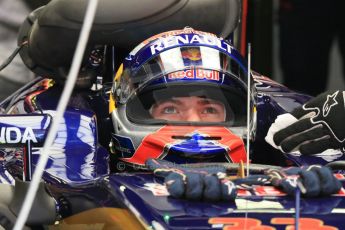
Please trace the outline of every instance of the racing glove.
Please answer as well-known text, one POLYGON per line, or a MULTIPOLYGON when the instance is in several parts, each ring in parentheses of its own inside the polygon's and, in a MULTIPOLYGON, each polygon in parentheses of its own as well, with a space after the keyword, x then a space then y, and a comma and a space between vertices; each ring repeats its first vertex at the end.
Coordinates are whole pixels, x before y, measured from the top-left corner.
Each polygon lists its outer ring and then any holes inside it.
POLYGON ((324 166, 314 165, 310 165, 312 166, 294 167, 286 168, 282 170, 278 170, 272 169, 267 170, 265 174, 270 178, 272 185, 280 189, 285 192, 289 195, 294 195, 297 187, 300 189, 302 195, 306 197, 312 197, 327 196, 333 194, 338 193, 342 186, 341 182, 334 176, 332 172, 328 167, 324 166))
POLYGON ((311 100, 302 106, 294 110, 290 113, 279 115, 275 121, 271 126, 265 139, 270 144, 274 147, 284 152, 291 152, 298 151, 302 154, 316 154, 321 153, 328 149, 343 149, 345 145, 345 107, 344 103, 345 95, 345 91, 336 90, 338 91, 329 91, 321 94, 311 100))
POLYGON ((237 188, 240 188, 249 190, 253 188, 253 186, 260 185, 262 186, 267 185, 272 185, 278 189, 281 190, 289 195, 294 195, 297 188, 301 190, 302 195, 306 197, 313 197, 326 196, 337 193, 341 189, 342 185, 338 179, 334 176, 332 172, 328 167, 324 166, 314 165, 310 165, 312 166, 295 167, 286 168, 282 169, 266 169, 264 174, 251 175, 247 177, 243 178, 235 179, 233 182, 236 184, 237 188))
POLYGON ((146 161, 146 167, 153 172, 155 176, 164 178, 164 182, 170 195, 175 198, 184 198, 190 200, 195 200, 218 201, 223 200, 227 201, 236 199, 237 191, 233 182, 226 178, 225 177, 226 168, 221 166, 199 167, 192 167, 181 166, 167 161, 154 159, 150 159, 146 161))

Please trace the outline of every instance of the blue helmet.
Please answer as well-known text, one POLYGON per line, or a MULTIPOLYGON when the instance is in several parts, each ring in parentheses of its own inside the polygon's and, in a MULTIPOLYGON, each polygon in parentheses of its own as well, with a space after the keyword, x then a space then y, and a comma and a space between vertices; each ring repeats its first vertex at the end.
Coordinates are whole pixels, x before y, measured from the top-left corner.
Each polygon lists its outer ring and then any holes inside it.
MULTIPOLYGON (((114 81, 112 90, 111 109, 114 126, 113 143, 114 151, 121 160, 133 164, 143 164, 147 158, 164 158, 175 162, 206 161, 245 161, 245 152, 242 138, 246 131, 246 124, 247 115, 246 111, 247 93, 247 68, 240 54, 229 42, 210 33, 194 30, 188 27, 181 30, 170 31, 152 37, 141 43, 127 56, 114 81), (160 103, 172 100, 176 103, 185 104, 185 110, 192 110, 192 102, 207 104, 207 107, 202 107, 201 117, 206 116, 205 120, 185 120, 179 116, 178 119, 168 119, 164 116, 156 116, 156 107, 161 108, 160 103), (151 146, 151 149, 143 149, 143 146, 151 146), (157 141, 153 136, 159 132, 157 141), (163 140, 158 139, 164 136, 163 140), (157 152, 152 154, 147 152, 157 152), (208 118, 209 114, 212 118, 208 118)), ((165 114, 181 115, 181 112, 170 106, 163 108, 165 114)), ((250 105, 254 106, 254 97, 252 96, 250 105)))

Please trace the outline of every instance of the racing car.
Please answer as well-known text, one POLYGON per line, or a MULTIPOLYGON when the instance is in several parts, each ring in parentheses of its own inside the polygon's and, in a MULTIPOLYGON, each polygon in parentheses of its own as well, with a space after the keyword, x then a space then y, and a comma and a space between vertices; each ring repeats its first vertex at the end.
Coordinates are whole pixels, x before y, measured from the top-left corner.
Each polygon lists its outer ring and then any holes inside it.
MULTIPOLYGON (((235 46, 236 35, 234 31, 240 16, 241 2, 236 0, 188 1, 150 1, 156 5, 154 9, 136 1, 116 2, 101 0, 83 66, 79 73, 76 86, 51 147, 49 157, 38 192, 26 224, 25 228, 74 229, 286 229, 342 229, 345 189, 341 189, 333 195, 319 198, 300 198, 299 194, 292 196, 270 184, 238 188, 236 200, 228 201, 185 200, 172 197, 163 181, 145 165, 145 158, 165 160, 182 166, 171 166, 183 171, 203 167, 223 167, 229 175, 242 178, 244 173, 240 161, 247 161, 249 174, 260 175, 268 169, 279 170, 283 167, 319 164, 324 165, 332 161, 344 159, 341 151, 331 155, 299 155, 283 153, 273 148, 264 141, 268 129, 278 115, 289 112, 309 100, 310 96, 292 91, 286 87, 252 70, 235 46), (219 126, 211 122, 200 125, 194 122, 183 123, 150 119, 147 112, 152 115, 152 103, 158 103, 162 86, 161 75, 142 83, 134 78, 143 69, 153 72, 157 67, 161 72, 164 65, 164 90, 171 80, 173 87, 163 92, 185 97, 186 90, 177 90, 189 84, 190 76, 207 83, 236 84, 236 91, 231 91, 236 100, 229 101, 229 97, 221 98, 232 106, 223 105, 227 115, 219 126), (250 123, 243 122, 248 110, 235 109, 232 103, 245 102, 247 88, 252 88, 250 107, 250 123), (201 69, 201 63, 206 64, 205 53, 210 61, 212 54, 226 57, 221 59, 222 71, 209 68, 201 69), (167 70, 168 62, 164 57, 172 58, 176 53, 184 68, 167 70), (251 139, 250 163, 246 156, 245 145, 242 139, 251 139), (134 48, 121 64, 124 54, 134 48), (196 18, 206 19, 203 26, 196 18), (246 81, 246 73, 250 73, 251 80, 246 81), (250 133, 244 132, 250 124, 250 133), (225 124, 231 124, 231 128, 224 128, 225 124), (151 103, 148 110, 145 102, 151 103), (133 113, 125 112, 133 108, 133 113), (163 40, 172 37, 176 40, 163 40)), ((1 102, 0 130, 1 148, 1 225, 5 228, 12 228, 23 202, 57 109, 69 65, 86 6, 82 1, 55 0, 33 12, 23 24, 19 36, 20 54, 25 64, 40 76, 17 91, 1 102)), ((210 85, 203 84, 202 88, 191 85, 187 90, 195 97, 208 97, 207 104, 219 95, 218 91, 202 90, 210 85)), ((341 181, 344 176, 340 173, 335 176, 341 181)))

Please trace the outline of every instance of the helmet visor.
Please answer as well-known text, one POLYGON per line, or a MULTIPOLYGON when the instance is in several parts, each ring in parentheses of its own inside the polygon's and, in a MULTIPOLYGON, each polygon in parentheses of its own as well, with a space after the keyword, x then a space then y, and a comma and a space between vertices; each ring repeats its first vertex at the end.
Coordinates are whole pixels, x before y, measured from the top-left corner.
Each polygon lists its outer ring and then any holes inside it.
MULTIPOLYGON (((166 83, 166 76, 159 79, 161 83, 159 84, 157 79, 147 86, 128 101, 126 110, 128 118, 133 122, 138 123, 162 124, 172 123, 174 124, 179 123, 183 124, 188 123, 195 123, 204 124, 206 123, 221 124, 227 123, 227 126, 242 126, 246 124, 246 93, 244 89, 240 87, 235 87, 236 82, 233 82, 233 87, 207 82, 187 82, 179 81, 166 83)), ((219 74, 226 78, 226 74, 216 72, 219 74)))

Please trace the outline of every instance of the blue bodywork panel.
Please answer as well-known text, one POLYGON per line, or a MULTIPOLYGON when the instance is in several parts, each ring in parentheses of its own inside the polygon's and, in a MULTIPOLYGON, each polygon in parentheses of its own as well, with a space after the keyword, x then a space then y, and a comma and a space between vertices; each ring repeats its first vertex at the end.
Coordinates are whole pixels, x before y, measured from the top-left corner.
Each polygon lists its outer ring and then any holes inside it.
MULTIPOLYGON (((181 200, 169 197, 164 189, 165 187, 150 174, 146 173, 136 174, 123 174, 112 174, 108 180, 115 193, 119 196, 123 202, 127 207, 131 207, 131 211, 140 215, 140 218, 144 220, 148 226, 159 225, 156 222, 165 229, 210 229, 214 228, 218 229, 226 226, 226 218, 252 218, 256 220, 260 220, 262 225, 275 227, 273 229, 285 229, 289 224, 273 224, 271 219, 278 218, 287 218, 294 219, 295 211, 295 198, 282 195, 274 195, 270 187, 266 187, 266 195, 261 195, 253 194, 247 195, 243 194, 238 196, 234 202, 214 202, 216 203, 181 200), (214 220, 218 218, 223 218, 223 225, 213 225, 209 223, 212 218, 214 220)), ((341 216, 345 213, 345 203, 344 194, 340 194, 325 198, 302 199, 300 206, 301 218, 311 218, 318 222, 322 221, 324 225, 341 228, 342 230, 343 224, 341 216)), ((232 220, 232 223, 236 223, 236 220, 232 220)), ((232 225, 228 222, 228 226, 232 225)))

